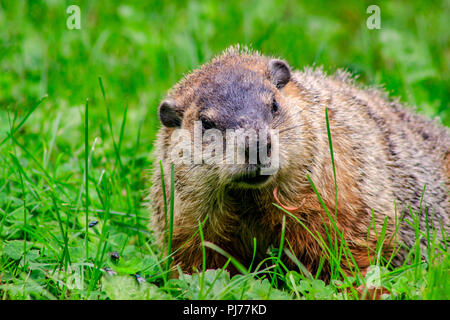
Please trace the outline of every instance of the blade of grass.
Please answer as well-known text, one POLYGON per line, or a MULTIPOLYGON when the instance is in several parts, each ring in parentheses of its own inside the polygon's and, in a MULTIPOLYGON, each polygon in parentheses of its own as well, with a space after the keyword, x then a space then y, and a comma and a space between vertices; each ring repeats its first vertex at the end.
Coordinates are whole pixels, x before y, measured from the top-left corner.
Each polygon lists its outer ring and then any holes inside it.
MULTIPOLYGON (((122 171, 123 171, 123 167, 120 155, 120 151, 118 147, 114 138, 112 122, 109 106, 106 102, 106 96, 103 84, 102 79, 101 77, 98 77, 99 84, 100 86, 104 101, 107 113, 107 119, 110 130, 111 135, 114 149, 115 151, 116 156, 116 160, 119 164, 122 171)), ((124 124, 124 119, 123 122, 124 124)))
POLYGON ((203 227, 200 221, 198 221, 198 228, 201 242, 202 254, 202 271, 199 278, 200 282, 200 288, 198 298, 199 300, 203 299, 203 292, 204 280, 206 268, 206 254, 204 242, 203 227))
POLYGON ((89 177, 89 141, 88 143, 89 133, 88 124, 89 112, 88 99, 86 99, 85 109, 84 130, 84 137, 85 165, 85 225, 85 246, 86 260, 89 260, 89 242, 88 238, 89 218, 89 177))
POLYGON ((166 264, 166 277, 165 279, 167 282, 168 278, 168 272, 173 260, 171 256, 172 252, 173 228, 174 210, 175 193, 174 180, 175 176, 174 175, 174 166, 172 163, 171 168, 170 193, 169 213, 170 215, 169 226, 168 239, 167 256, 168 258, 166 264))
POLYGON ((227 259, 231 259, 231 261, 238 271, 245 275, 246 274, 248 274, 247 270, 238 260, 233 257, 228 253, 224 250, 213 243, 209 242, 210 241, 205 241, 204 245, 209 248, 212 249, 226 257, 227 259))
MULTIPOLYGON (((279 264, 281 260, 281 256, 283 251, 284 242, 285 234, 286 221, 286 217, 287 216, 283 215, 282 220, 282 228, 281 232, 280 241, 277 258, 276 261, 276 266, 275 270, 276 272, 279 271, 281 275, 282 272, 279 267, 279 264)), ((276 276, 273 276, 272 279, 270 288, 268 293, 267 298, 270 297, 271 290, 273 287, 276 281, 276 276)))
POLYGON ((49 95, 46 95, 40 99, 27 113, 18 125, 13 128, 4 139, 0 142, 0 146, 4 144, 4 142, 5 142, 17 132, 27 120, 31 115, 37 108, 48 96, 49 95))

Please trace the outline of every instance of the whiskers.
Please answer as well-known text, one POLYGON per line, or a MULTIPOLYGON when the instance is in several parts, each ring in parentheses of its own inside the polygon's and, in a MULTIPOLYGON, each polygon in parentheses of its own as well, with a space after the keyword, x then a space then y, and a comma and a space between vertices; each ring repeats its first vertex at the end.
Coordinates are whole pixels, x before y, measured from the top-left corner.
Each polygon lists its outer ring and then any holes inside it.
MULTIPOLYGON (((276 120, 276 122, 274 122, 273 129, 277 129, 279 127, 283 125, 286 119, 285 117, 288 116, 293 118, 297 120, 294 121, 298 121, 297 117, 305 110, 305 107, 302 108, 290 115, 285 114, 284 117, 278 117, 276 120)), ((279 133, 282 133, 302 126, 303 124, 301 123, 299 123, 295 125, 290 127, 279 130, 279 133)))
POLYGON ((302 126, 302 124, 297 124, 297 125, 286 128, 279 130, 279 133, 281 133, 297 128, 302 126))

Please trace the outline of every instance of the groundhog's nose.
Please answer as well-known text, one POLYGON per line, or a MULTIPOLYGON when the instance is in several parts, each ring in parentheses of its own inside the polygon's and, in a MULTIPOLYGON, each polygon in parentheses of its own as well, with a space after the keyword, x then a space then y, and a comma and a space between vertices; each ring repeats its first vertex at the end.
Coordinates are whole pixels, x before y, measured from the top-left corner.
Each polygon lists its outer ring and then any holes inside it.
POLYGON ((268 164, 268 160, 271 155, 272 148, 270 135, 265 133, 259 133, 258 137, 254 140, 247 140, 246 138, 245 145, 245 159, 246 163, 251 164, 255 164, 259 166, 268 164), (253 147, 257 154, 252 156, 251 153, 253 147), (257 146, 252 146, 253 143, 257 146))

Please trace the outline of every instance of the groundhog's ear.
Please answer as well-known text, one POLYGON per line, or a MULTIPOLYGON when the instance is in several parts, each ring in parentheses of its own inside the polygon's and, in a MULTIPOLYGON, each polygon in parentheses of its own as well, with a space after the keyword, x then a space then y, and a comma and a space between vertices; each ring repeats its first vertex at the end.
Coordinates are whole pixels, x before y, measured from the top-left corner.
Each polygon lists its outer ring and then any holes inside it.
POLYGON ((181 125, 182 120, 182 116, 177 106, 174 101, 170 100, 165 100, 160 104, 159 109, 159 114, 160 120, 163 125, 167 127, 180 127, 181 125))
POLYGON ((275 86, 279 89, 283 88, 289 81, 291 77, 291 72, 289 67, 287 63, 281 60, 275 59, 273 59, 269 61, 268 67, 271 79, 271 80, 275 86))

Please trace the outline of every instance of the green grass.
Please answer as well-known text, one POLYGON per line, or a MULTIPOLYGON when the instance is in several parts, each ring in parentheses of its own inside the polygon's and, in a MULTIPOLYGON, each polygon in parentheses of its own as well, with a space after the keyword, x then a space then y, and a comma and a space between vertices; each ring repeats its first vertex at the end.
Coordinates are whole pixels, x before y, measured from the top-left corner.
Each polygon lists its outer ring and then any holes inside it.
MULTIPOLYGON (((82 13, 81 30, 67 30, 66 23, 68 1, 0 1, 0 298, 5 299, 351 299, 355 296, 351 288, 362 283, 379 281, 392 292, 386 299, 448 299, 450 295, 448 279, 450 260, 447 248, 439 248, 433 232, 416 235, 429 239, 426 262, 420 261, 420 246, 411 247, 410 263, 394 270, 381 258, 374 261, 372 271, 364 278, 344 275, 337 261, 351 258, 344 245, 333 247, 333 239, 340 236, 338 230, 330 230, 329 239, 321 239, 332 264, 333 278, 328 285, 306 271, 289 249, 289 243, 282 241, 279 248, 272 248, 268 268, 255 262, 251 271, 239 266, 243 274, 232 278, 223 270, 210 270, 169 279, 164 251, 172 248, 157 248, 149 225, 149 214, 144 205, 148 187, 148 169, 160 161, 149 157, 159 124, 156 113, 159 102, 169 88, 185 74, 228 46, 237 43, 246 44, 265 53, 282 57, 298 70, 308 65, 323 65, 329 73, 338 68, 348 68, 365 84, 383 84, 392 96, 397 96, 427 116, 440 118, 445 125, 450 126, 449 64, 450 60, 448 19, 450 7, 447 1, 380 2, 382 30, 367 30, 366 25, 366 7, 374 2, 282 1, 244 2, 198 1, 151 1, 145 4, 140 1, 77 1, 82 13), (298 269, 290 270, 279 260, 283 251, 297 263, 298 269), (113 258, 111 252, 118 252, 120 259, 113 258)), ((377 230, 380 245, 384 240, 384 230, 377 230)), ((300 223, 286 214, 285 223, 300 223)), ((214 244, 204 242, 205 246, 220 251, 214 244)), ((171 220, 172 208, 168 207, 166 217, 171 220)), ((173 197, 172 190, 166 190, 167 198, 173 197)), ((230 258, 228 263, 239 264, 230 258)))

